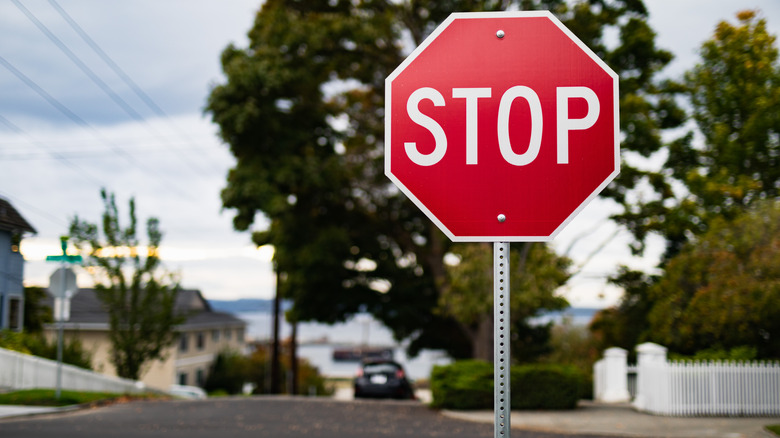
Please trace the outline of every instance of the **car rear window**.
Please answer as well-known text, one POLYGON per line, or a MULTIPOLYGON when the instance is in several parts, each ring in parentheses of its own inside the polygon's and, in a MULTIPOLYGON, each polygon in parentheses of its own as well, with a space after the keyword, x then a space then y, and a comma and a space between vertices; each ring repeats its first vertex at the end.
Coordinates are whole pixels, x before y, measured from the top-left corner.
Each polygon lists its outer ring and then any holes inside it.
POLYGON ((395 373, 398 369, 397 365, 386 363, 381 364, 368 364, 364 366, 364 373, 368 374, 389 373, 395 373))

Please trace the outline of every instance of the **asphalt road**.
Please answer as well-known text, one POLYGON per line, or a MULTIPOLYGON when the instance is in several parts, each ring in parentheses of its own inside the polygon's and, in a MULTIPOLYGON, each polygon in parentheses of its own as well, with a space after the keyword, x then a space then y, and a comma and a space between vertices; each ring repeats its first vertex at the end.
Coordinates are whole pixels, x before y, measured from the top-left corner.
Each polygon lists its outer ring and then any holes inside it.
MULTIPOLYGON (((51 415, 11 419, 0 422, 0 438, 41 438, 142 437, 221 438, 306 436, 327 438, 376 437, 427 437, 472 438, 493 436, 493 425, 447 418, 417 402, 373 401, 344 402, 326 399, 257 397, 253 398, 219 398, 200 401, 149 401, 133 402, 51 415)), ((512 430, 514 438, 560 438, 573 436, 512 430)), ((602 438, 595 435, 579 435, 584 438, 602 438)))

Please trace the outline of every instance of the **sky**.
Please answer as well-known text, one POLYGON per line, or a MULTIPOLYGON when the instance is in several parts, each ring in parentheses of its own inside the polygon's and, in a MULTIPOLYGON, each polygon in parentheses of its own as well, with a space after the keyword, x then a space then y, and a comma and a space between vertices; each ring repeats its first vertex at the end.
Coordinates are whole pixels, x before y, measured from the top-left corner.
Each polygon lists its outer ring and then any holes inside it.
MULTIPOLYGON (((83 0, 7 0, 0 3, 0 197, 7 198, 38 232, 24 239, 21 250, 26 260, 25 285, 46 286, 57 265, 45 261, 45 256, 60 254, 59 236, 65 234, 73 217, 97 223, 102 215, 101 187, 116 195, 121 220, 127 222, 129 198, 135 197, 138 221, 157 216, 164 234, 160 253, 167 269, 178 274, 183 287, 200 289, 208 299, 271 298, 274 292, 271 248, 254 248, 248 232, 233 231, 231 211, 222 210, 219 195, 234 159, 217 135, 217 128, 203 110, 211 87, 224 81, 220 66, 220 54, 229 44, 244 47, 260 0, 136 0, 129 2, 99 2, 83 0)), ((644 257, 632 257, 627 245, 631 237, 606 219, 615 209, 607 201, 596 200, 586 207, 553 242, 555 249, 572 257, 579 273, 560 291, 574 306, 603 307, 617 303, 621 292, 604 281, 621 264, 648 270, 652 269, 662 248, 659 241, 652 240, 644 257)), ((658 46, 674 52, 676 58, 662 74, 675 79, 697 62, 696 48, 711 36, 717 21, 734 19, 735 11, 746 9, 760 9, 774 35, 780 34, 780 0, 646 0, 658 46)), ((92 278, 82 269, 77 268, 79 286, 90 287, 92 278)), ((261 229, 266 225, 260 216, 254 228, 261 229)))

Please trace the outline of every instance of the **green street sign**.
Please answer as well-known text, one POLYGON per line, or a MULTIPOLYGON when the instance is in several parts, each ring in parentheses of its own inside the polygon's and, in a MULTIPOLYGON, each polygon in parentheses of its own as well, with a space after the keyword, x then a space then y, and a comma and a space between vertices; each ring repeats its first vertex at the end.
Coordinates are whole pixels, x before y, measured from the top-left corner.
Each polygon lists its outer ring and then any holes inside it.
POLYGON ((81 255, 67 255, 67 236, 60 237, 61 243, 62 255, 52 255, 46 257, 46 261, 65 263, 74 264, 78 264, 82 263, 83 259, 81 255))
POLYGON ((83 260, 82 256, 78 255, 70 255, 65 254, 61 255, 46 256, 46 261, 57 262, 63 262, 73 264, 80 264, 83 260))

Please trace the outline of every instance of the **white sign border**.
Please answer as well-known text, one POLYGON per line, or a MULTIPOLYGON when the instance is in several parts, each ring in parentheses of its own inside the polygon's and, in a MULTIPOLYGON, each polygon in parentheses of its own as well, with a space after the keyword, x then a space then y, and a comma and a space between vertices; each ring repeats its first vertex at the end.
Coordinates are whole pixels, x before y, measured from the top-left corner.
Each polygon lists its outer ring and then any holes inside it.
POLYGON ((621 160, 620 155, 619 87, 619 77, 611 68, 549 11, 511 11, 507 12, 477 12, 453 13, 434 30, 385 80, 385 175, 453 242, 545 242, 553 240, 604 188, 616 178, 620 171, 621 160), (554 24, 613 79, 614 142, 615 156, 614 170, 586 199, 582 201, 550 235, 546 236, 455 236, 391 171, 391 149, 392 81, 400 74, 456 19, 488 19, 490 18, 547 18, 554 24))

